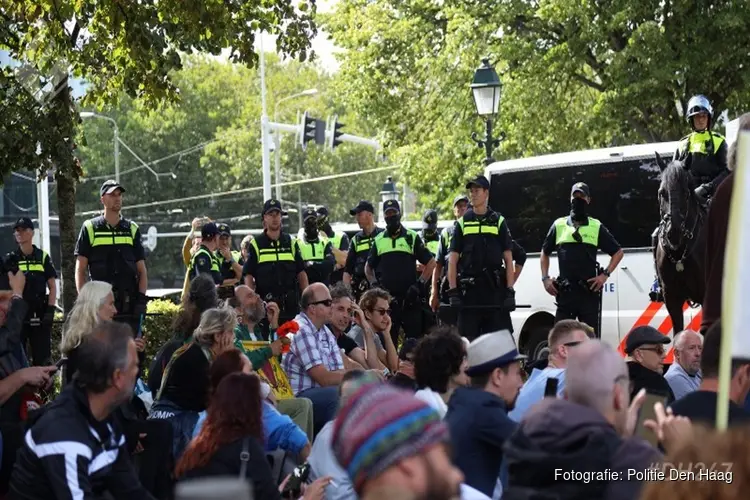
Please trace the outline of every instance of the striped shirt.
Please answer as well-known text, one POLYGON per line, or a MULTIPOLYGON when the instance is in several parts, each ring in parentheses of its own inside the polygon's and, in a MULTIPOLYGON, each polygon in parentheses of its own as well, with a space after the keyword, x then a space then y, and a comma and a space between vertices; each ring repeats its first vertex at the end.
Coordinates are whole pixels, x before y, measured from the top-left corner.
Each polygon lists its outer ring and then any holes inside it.
POLYGON ((311 378, 307 371, 318 365, 322 365, 329 371, 344 370, 343 360, 335 337, 325 325, 318 330, 309 318, 304 313, 300 313, 296 319, 300 329, 294 336, 291 343, 289 352, 284 355, 282 362, 282 366, 288 377, 293 392, 296 396, 302 391, 321 386, 311 378))

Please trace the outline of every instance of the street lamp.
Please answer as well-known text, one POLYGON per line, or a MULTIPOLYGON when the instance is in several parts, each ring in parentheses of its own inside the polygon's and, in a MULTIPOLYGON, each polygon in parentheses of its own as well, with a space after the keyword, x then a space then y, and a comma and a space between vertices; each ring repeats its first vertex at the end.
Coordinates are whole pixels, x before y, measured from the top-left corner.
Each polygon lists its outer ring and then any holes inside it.
MULTIPOLYGON (((276 193, 276 198, 280 200, 282 199, 280 164, 280 160, 281 132, 277 128, 275 136, 275 149, 274 153, 275 165, 276 193)), ((287 96, 277 101, 274 107, 274 122, 278 123, 278 107, 284 102, 299 97, 316 95, 319 91, 315 88, 311 88, 293 95, 287 96)))
POLYGON ((119 158, 119 130, 116 121, 110 117, 91 112, 84 111, 80 113, 81 118, 96 118, 106 120, 111 122, 113 126, 114 130, 114 152, 115 174, 115 179, 118 184, 120 181, 119 158))
POLYGON ((379 209, 379 221, 384 222, 384 217, 383 204, 389 200, 394 200, 398 201, 398 193, 396 185, 391 176, 388 176, 386 180, 383 184, 380 193, 381 197, 381 201, 379 209))
POLYGON ((479 147, 484 147, 486 153, 485 164, 488 165, 494 162, 492 155, 493 150, 499 145, 502 138, 505 138, 502 132, 500 138, 492 138, 493 124, 492 119, 498 112, 502 89, 502 84, 495 70, 492 66, 487 58, 483 58, 481 66, 476 71, 471 85, 470 85, 478 115, 484 118, 486 122, 486 134, 483 140, 478 138, 476 133, 472 133, 472 139, 476 142, 479 147))

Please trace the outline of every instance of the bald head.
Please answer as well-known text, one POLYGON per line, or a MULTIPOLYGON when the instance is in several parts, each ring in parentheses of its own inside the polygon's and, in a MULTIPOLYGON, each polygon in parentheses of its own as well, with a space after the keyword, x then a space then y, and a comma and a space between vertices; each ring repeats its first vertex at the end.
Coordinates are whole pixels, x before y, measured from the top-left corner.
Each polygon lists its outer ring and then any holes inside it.
POLYGON ((332 298, 328 289, 323 283, 313 283, 304 290, 301 296, 301 307, 304 311, 308 309, 316 302, 332 298))
POLYGON ((240 302, 240 303, 244 303, 253 293, 252 289, 244 284, 236 286, 234 291, 235 295, 240 302))
POLYGON ((703 341, 703 337, 701 334, 691 330, 685 330, 677 335, 674 346, 675 350, 681 351, 684 350, 687 345, 691 345, 695 343, 702 345, 703 341))
POLYGON ((625 361, 614 349, 598 340, 593 340, 582 343, 575 349, 571 350, 566 371, 565 380, 567 399, 572 402, 596 409, 603 413, 611 410, 615 381, 621 381, 625 383, 628 379, 628 371, 625 361))

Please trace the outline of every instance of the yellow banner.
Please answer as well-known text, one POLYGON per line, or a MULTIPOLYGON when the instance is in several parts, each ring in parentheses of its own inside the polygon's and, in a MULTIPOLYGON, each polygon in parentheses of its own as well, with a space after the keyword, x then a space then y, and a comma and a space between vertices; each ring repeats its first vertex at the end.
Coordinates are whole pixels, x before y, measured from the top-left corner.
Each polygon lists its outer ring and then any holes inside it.
MULTIPOLYGON (((277 399, 290 399, 294 397, 289 381, 279 362, 277 357, 273 356, 261 368, 256 370, 261 379, 268 383, 277 399)), ((252 351, 264 347, 268 347, 271 343, 264 341, 243 341, 242 344, 246 351, 252 351)))

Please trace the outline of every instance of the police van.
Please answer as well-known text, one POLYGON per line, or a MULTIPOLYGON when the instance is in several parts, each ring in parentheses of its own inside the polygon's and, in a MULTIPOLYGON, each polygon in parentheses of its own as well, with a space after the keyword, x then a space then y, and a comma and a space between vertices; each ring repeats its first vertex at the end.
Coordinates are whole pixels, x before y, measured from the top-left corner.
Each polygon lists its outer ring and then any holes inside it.
MULTIPOLYGON (((660 170, 655 159, 655 151, 666 160, 671 160, 679 142, 664 142, 548 155, 497 162, 486 167, 486 176, 491 183, 489 205, 505 217, 513 237, 526 250, 528 259, 515 288, 518 307, 511 315, 516 339, 520 350, 535 359, 545 357, 548 351, 547 336, 553 324, 556 307, 554 297, 547 293, 542 283, 539 258, 543 241, 554 220, 570 213, 570 187, 576 182, 585 182, 591 189, 591 203, 587 212, 607 227, 623 248, 624 257, 603 288, 601 316, 602 340, 623 352, 625 335, 635 326, 651 325, 665 335, 672 335, 672 323, 663 302, 652 302, 648 295, 655 283, 655 271, 651 247, 651 234, 658 225, 660 216, 657 193, 660 182, 660 170)), ((701 318, 700 309, 684 306, 685 328, 699 330, 701 318)), ((555 277, 559 271, 557 259, 554 253, 550 260, 550 276, 555 277)), ((610 257, 600 252, 597 259, 604 268, 608 265, 610 257)), ((665 362, 670 363, 673 355, 671 347, 665 362)))

